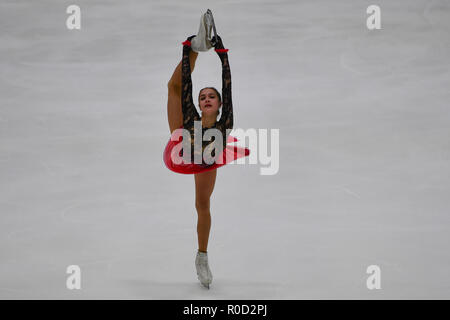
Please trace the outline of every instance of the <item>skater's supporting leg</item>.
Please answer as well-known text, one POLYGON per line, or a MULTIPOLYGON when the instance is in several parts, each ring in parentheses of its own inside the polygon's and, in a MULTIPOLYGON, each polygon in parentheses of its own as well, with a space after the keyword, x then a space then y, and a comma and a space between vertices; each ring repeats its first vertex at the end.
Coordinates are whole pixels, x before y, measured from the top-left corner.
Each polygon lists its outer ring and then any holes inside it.
POLYGON ((207 252, 208 241, 211 223, 210 206, 210 198, 214 188, 217 173, 217 169, 208 171, 193 175, 195 179, 196 198, 195 205, 198 215, 197 229, 198 239, 198 243, 199 251, 207 252))

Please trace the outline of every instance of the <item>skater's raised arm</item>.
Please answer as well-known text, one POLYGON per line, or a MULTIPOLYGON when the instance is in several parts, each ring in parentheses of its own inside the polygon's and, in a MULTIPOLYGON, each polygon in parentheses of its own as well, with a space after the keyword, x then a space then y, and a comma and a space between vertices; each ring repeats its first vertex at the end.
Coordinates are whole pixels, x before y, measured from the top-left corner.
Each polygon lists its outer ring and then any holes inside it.
POLYGON ((221 38, 217 36, 218 39, 215 45, 215 49, 222 63, 222 115, 218 123, 226 129, 233 129, 233 110, 232 101, 231 78, 231 72, 228 59, 227 49, 224 48, 221 38))
POLYGON ((192 93, 192 84, 190 63, 189 56, 191 49, 190 40, 195 36, 190 36, 183 44, 182 70, 182 79, 181 83, 182 87, 182 94, 181 98, 182 106, 183 120, 183 124, 184 128, 193 127, 194 121, 199 121, 200 117, 197 111, 193 102, 192 93))

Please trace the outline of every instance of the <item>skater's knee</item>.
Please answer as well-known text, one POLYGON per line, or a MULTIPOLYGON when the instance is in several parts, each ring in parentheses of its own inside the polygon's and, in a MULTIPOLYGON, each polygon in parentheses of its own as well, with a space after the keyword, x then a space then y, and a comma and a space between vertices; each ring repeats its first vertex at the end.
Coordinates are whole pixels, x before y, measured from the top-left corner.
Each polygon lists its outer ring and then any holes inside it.
POLYGON ((195 206, 198 211, 205 211, 210 209, 210 202, 209 198, 207 199, 198 198, 197 200, 196 198, 195 206))

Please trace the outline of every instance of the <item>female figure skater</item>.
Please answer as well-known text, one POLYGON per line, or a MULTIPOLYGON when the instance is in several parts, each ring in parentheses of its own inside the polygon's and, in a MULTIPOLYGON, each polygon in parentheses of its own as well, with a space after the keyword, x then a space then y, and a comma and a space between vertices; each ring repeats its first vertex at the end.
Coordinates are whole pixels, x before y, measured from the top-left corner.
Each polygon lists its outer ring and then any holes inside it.
MULTIPOLYGON (((225 149, 227 138, 226 129, 233 129, 233 116, 231 94, 231 75, 228 60, 227 49, 224 49, 220 36, 211 37, 211 30, 213 22, 211 11, 209 10, 201 16, 199 34, 187 38, 183 45, 183 54, 181 62, 176 67, 168 84, 168 119, 170 132, 182 127, 191 133, 191 144, 194 144, 194 121, 201 121, 202 129, 202 134, 206 129, 215 128, 221 131, 223 138, 222 144, 225 149), (198 102, 201 113, 201 118, 196 109, 192 97, 192 89, 191 72, 194 68, 199 51, 206 51, 213 47, 214 42, 214 48, 222 63, 222 90, 223 102, 220 94, 215 88, 207 87, 200 90, 198 98, 198 102), (221 119, 217 122, 220 106, 223 106, 221 119)), ((217 167, 210 170, 194 174, 195 188, 195 205, 198 215, 197 227, 198 245, 195 262, 197 274, 201 284, 208 288, 213 278, 208 264, 207 247, 211 223, 210 206, 210 198, 214 188, 217 174, 217 167)), ((202 141, 202 152, 212 143, 208 141, 202 141)))

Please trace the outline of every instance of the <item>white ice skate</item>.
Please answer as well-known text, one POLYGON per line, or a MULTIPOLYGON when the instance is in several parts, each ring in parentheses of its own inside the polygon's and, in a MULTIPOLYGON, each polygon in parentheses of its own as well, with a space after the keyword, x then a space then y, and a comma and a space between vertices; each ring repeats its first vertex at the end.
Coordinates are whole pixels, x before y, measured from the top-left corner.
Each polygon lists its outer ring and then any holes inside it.
POLYGON ((197 52, 204 51, 208 51, 213 45, 211 42, 212 34, 212 30, 214 23, 211 10, 208 9, 206 13, 202 14, 200 20, 200 24, 198 33, 191 41, 191 47, 193 51, 197 52))
POLYGON ((207 253, 198 251, 196 257, 195 262, 197 274, 198 278, 202 285, 209 289, 209 285, 211 284, 212 280, 213 277, 208 264, 208 258, 207 253))

